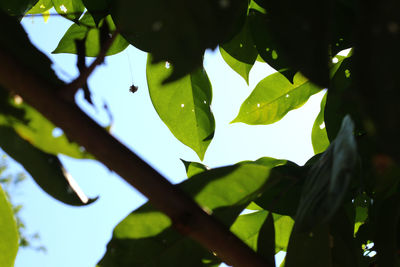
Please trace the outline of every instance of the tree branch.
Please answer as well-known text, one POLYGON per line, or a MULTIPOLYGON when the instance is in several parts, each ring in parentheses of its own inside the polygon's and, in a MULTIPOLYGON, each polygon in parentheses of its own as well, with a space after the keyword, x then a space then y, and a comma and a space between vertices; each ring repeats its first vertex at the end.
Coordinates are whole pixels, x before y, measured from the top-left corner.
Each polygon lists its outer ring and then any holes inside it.
POLYGON ((68 137, 84 147, 101 162, 106 166, 120 175, 124 180, 144 194, 154 206, 171 218, 174 226, 181 233, 189 236, 217 255, 222 260, 228 264, 237 267, 244 266, 267 267, 272 266, 268 264, 221 223, 205 212, 190 198, 178 188, 169 182, 149 165, 112 136, 83 112, 74 104, 61 97, 58 93, 61 88, 55 88, 52 84, 36 75, 29 69, 24 66, 24 62, 11 56, 11 53, 0 48, 0 84, 7 89, 19 95, 56 125, 63 129, 68 137))

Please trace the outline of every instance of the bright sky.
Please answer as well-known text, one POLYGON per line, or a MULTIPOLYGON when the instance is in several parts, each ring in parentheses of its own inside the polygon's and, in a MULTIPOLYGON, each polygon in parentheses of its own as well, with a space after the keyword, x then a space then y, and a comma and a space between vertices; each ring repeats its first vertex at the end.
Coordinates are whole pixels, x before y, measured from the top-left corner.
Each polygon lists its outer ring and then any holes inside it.
MULTIPOLYGON (((47 249, 46 253, 40 252, 30 249, 20 249, 15 267, 82 267, 95 266, 104 253, 113 229, 125 216, 144 202, 145 198, 114 174, 97 162, 86 160, 76 160, 62 156, 63 163, 85 192, 91 197, 100 196, 99 200, 87 207, 77 208, 67 206, 53 199, 46 194, 29 178, 23 183, 14 197, 15 202, 24 206, 21 215, 31 233, 38 232, 41 238, 41 242, 47 249)), ((268 126, 251 126, 240 123, 228 124, 236 116, 242 103, 261 79, 274 71, 265 64, 257 63, 250 74, 250 86, 224 62, 218 51, 206 53, 205 67, 213 86, 213 99, 212 108, 216 121, 216 132, 205 156, 204 163, 210 167, 214 167, 231 164, 244 160, 253 160, 265 156, 288 159, 302 165, 313 153, 311 142, 311 130, 314 120, 318 113, 322 94, 315 95, 301 108, 288 114, 283 120, 268 126)), ((113 134, 174 183, 181 181, 185 178, 185 169, 179 158, 189 161, 199 161, 195 153, 177 140, 159 118, 152 106, 147 89, 145 73, 146 54, 130 46, 126 51, 106 59, 106 64, 97 69, 88 82, 98 108, 94 109, 79 98, 80 106, 102 124, 106 125, 110 122, 102 107, 106 101, 114 117, 113 134), (133 80, 140 88, 134 95, 128 91, 133 80), (132 68, 128 67, 130 58, 132 68)), ((75 55, 49 55, 70 25, 65 19, 54 16, 46 24, 41 17, 23 19, 23 24, 33 42, 55 62, 54 68, 63 80, 70 80, 78 75, 75 66, 76 59, 75 55)), ((17 165, 13 164, 13 171, 21 170, 17 165)))

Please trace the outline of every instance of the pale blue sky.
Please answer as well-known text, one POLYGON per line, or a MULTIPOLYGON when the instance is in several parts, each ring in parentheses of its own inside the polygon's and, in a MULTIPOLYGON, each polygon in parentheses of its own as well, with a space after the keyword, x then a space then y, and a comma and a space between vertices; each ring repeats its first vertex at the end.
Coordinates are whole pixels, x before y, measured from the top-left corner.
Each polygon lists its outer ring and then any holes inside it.
MULTIPOLYGON (((82 188, 90 197, 99 196, 99 200, 87 207, 80 208, 70 207, 50 198, 30 179, 24 182, 18 190, 15 201, 24 205, 21 215, 30 231, 40 233, 41 242, 47 249, 47 254, 29 249, 20 249, 15 267, 85 267, 94 266, 102 256, 116 224, 123 219, 126 215, 144 202, 145 198, 138 193, 117 176, 96 162, 88 160, 77 160, 62 156, 63 163, 82 188)), ((257 63, 250 75, 250 86, 247 86, 244 80, 224 63, 218 51, 206 53, 205 67, 213 86, 213 97, 212 108, 216 121, 216 132, 205 156, 204 163, 211 167, 232 164, 242 160, 254 160, 263 156, 289 159, 301 165, 313 154, 311 143, 311 129, 318 112, 322 94, 315 95, 301 108, 288 114, 283 120, 268 126, 251 126, 239 123, 229 124, 237 114, 241 104, 260 80, 274 71, 265 64, 257 63)), ((80 94, 78 98, 81 107, 104 126, 108 124, 108 118, 102 107, 105 100, 114 116, 113 134, 174 183, 185 179, 185 169, 179 158, 189 161, 200 161, 193 151, 176 140, 159 118, 152 106, 147 89, 145 74, 146 54, 131 47, 120 54, 107 58, 106 64, 98 68, 88 81, 97 105, 97 111, 84 102, 80 94), (133 78, 139 89, 134 95, 128 91, 133 78), (131 61, 132 70, 128 63, 128 56, 131 61)), ((71 23, 60 17, 51 17, 47 23, 43 23, 43 18, 24 18, 23 24, 33 42, 55 62, 54 68, 62 78, 68 80, 78 75, 75 66, 76 57, 72 55, 49 55, 71 23)), ((13 164, 13 170, 17 170, 19 166, 13 164)))

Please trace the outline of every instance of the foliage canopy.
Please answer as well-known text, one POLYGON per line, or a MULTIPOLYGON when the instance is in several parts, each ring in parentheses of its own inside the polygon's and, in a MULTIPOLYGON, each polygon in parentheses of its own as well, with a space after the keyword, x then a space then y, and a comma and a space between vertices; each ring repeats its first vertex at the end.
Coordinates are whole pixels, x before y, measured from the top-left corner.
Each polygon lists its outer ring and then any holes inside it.
MULTIPOLYGON (((4 31, 0 38, 0 147, 9 155, 23 165, 40 187, 53 197, 69 205, 86 205, 95 200, 88 199, 65 170, 57 155, 96 159, 115 171, 149 198, 149 202, 133 212, 117 225, 105 255, 98 263, 98 267, 127 266, 217 266, 223 261, 236 266, 275 266, 274 253, 287 250, 284 266, 399 266, 400 226, 399 110, 396 98, 400 85, 398 74, 400 35, 400 4, 394 0, 380 2, 344 0, 319 1, 219 0, 192 1, 70 0, 2 0, 0 4, 0 22, 4 31), (204 50, 217 48, 228 65, 248 82, 249 71, 257 60, 265 62, 278 71, 261 80, 242 105, 234 121, 254 125, 271 124, 283 118, 288 112, 301 106, 314 94, 326 88, 327 92, 312 131, 312 141, 316 155, 303 166, 281 159, 264 158, 209 170, 199 162, 184 162, 189 179, 174 187, 84 115, 71 99, 78 89, 83 88, 87 101, 92 102, 86 81, 93 70, 104 58, 123 51, 129 44, 149 53, 146 72, 148 87, 154 108, 176 138, 195 151, 202 161, 215 132, 215 122, 210 107, 212 100, 212 86, 202 65, 204 50), (52 7, 62 16, 74 22, 52 53, 76 53, 80 77, 68 84, 59 79, 51 68, 51 61, 33 46, 20 24, 22 16, 40 14, 47 17, 52 7), (116 163, 95 146, 101 144, 110 149, 106 152, 129 163, 116 163), (57 124, 66 134, 54 138, 51 133, 57 124), (86 66, 85 57, 97 57, 93 64, 86 66), (251 214, 239 215, 246 207, 255 211, 251 214), (352 49, 346 56, 337 54, 346 49, 352 49), (85 138, 85 130, 97 133, 85 138), (133 171, 140 177, 128 178, 133 171), (372 243, 375 254, 369 252, 372 243)), ((12 212, 4 193, 0 190, 0 250, 0 265, 13 266, 18 238, 12 212)))

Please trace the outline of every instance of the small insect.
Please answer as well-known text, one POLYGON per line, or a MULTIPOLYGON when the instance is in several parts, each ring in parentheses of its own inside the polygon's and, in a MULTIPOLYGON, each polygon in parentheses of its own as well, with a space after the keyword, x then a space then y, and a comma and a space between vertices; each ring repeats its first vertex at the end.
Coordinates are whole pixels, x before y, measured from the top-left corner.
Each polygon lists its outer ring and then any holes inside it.
POLYGON ((132 84, 130 87, 129 91, 132 93, 134 93, 138 90, 138 86, 136 86, 132 84))

